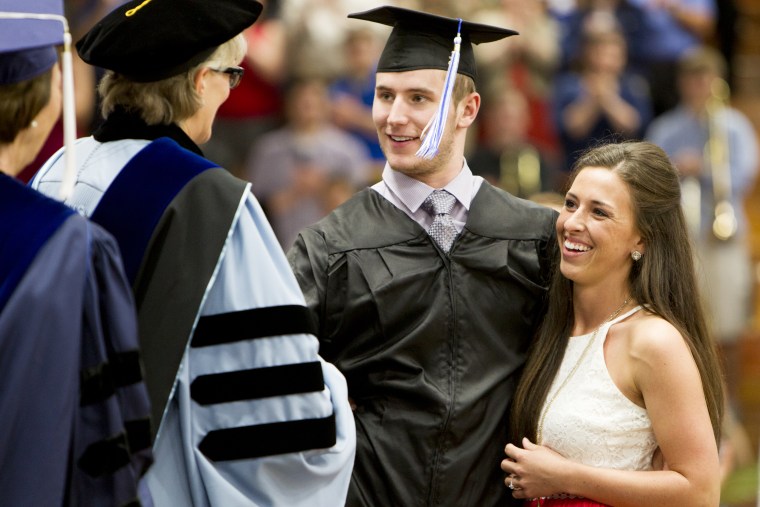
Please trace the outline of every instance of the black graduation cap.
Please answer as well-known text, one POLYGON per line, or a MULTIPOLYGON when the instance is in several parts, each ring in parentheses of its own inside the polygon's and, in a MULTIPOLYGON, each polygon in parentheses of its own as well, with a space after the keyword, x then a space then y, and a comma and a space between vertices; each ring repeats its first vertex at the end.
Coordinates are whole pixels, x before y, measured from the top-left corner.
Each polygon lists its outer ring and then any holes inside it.
POLYGON ((55 46, 63 45, 66 21, 63 17, 63 6, 61 0, 38 0, 31 2, 27 0, 4 0, 0 6, 0 85, 12 84, 31 79, 50 69, 59 60, 55 46))
POLYGON ((137 82, 150 82, 165 79, 182 73, 205 60, 218 46, 231 39, 255 22, 264 7, 255 0, 133 0, 116 8, 95 25, 76 45, 82 59, 89 64, 113 71, 137 82))
POLYGON ((519 33, 509 29, 459 20, 393 6, 384 6, 362 12, 349 14, 349 18, 359 19, 374 22, 393 27, 378 63, 377 72, 398 72, 430 68, 447 70, 454 43, 461 22, 461 53, 458 72, 476 79, 477 73, 472 44, 493 42, 519 33))
POLYGON ((423 141, 416 155, 430 160, 438 154, 450 106, 456 74, 462 74, 477 80, 477 72, 472 44, 476 44, 496 41, 518 33, 513 30, 470 22, 392 6, 384 6, 363 12, 350 14, 349 18, 371 21, 393 27, 378 63, 377 72, 400 72, 424 69, 440 69, 446 71, 444 87, 438 109, 421 134, 423 141))

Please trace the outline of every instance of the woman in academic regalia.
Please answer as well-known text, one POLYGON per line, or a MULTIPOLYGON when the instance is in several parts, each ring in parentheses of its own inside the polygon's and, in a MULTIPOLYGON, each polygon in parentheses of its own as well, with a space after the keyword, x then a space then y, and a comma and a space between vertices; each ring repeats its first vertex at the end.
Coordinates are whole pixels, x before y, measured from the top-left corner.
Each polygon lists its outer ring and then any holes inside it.
POLYGON ((23 185, 14 178, 36 156, 59 117, 63 100, 62 77, 56 46, 62 44, 64 33, 61 1, 49 1, 37 8, 49 17, 28 13, 28 2, 5 2, 0 13, 0 387, 0 504, 9 505, 123 505, 150 501, 140 482, 152 460, 148 397, 141 379, 135 312, 116 243, 110 235, 63 205, 23 185))

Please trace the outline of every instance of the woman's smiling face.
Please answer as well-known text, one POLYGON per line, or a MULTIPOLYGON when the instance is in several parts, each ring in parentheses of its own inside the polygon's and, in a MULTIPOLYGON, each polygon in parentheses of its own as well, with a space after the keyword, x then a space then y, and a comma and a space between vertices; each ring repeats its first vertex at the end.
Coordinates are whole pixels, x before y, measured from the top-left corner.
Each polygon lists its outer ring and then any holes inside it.
POLYGON ((643 253, 643 242, 637 229, 629 186, 612 170, 600 167, 586 167, 579 172, 566 195, 565 203, 557 221, 556 228, 561 251, 561 272, 567 278, 580 285, 593 285, 607 282, 611 278, 625 282, 632 267, 631 251, 637 250, 643 253))

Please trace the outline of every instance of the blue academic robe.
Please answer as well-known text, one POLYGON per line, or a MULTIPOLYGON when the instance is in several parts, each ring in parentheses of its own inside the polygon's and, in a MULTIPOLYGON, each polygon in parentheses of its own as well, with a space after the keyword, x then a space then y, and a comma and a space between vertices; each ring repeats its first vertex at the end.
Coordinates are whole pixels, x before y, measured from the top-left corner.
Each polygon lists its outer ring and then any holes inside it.
POLYGON ((107 233, 67 208, 0 173, 0 369, 0 503, 6 505, 130 505, 151 504, 140 481, 152 461, 148 398, 141 376, 134 306, 115 241, 107 233))

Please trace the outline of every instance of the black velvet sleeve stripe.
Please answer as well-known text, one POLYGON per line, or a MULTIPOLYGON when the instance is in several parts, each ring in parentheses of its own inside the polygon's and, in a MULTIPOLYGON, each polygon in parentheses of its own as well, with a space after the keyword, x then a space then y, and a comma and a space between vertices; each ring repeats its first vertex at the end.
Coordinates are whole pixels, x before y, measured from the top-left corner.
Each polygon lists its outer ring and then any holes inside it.
POLYGON ((115 391, 115 387, 110 365, 109 363, 100 363, 98 365, 82 369, 80 373, 80 406, 85 406, 103 401, 113 395, 115 391))
POLYGON ((191 342, 191 346, 198 347, 217 345, 252 339, 281 335, 306 333, 315 334, 316 326, 307 308, 300 305, 284 305, 278 306, 254 309, 202 317, 198 323, 191 342))
POLYGON ((316 362, 294 364, 199 376, 192 382, 190 390, 192 399, 202 405, 208 405, 269 397, 323 391, 324 385, 321 364, 316 362))
POLYGON ((126 432, 129 449, 132 454, 134 454, 151 446, 151 425, 150 420, 147 416, 146 418, 126 421, 124 423, 124 427, 126 432))
POLYGON ((109 361, 87 368, 82 369, 80 373, 80 406, 85 406, 103 401, 113 395, 116 389, 137 383, 142 380, 141 366, 138 351, 130 351, 109 356, 109 361))
MULTIPOLYGON (((78 467, 89 475, 96 478, 114 473, 131 464, 131 456, 150 447, 151 443, 150 423, 148 418, 125 422, 125 431, 113 437, 100 440, 89 445, 77 461, 78 467)), ((141 472, 146 472, 147 468, 141 472)))
POLYGON ((99 477, 106 474, 111 474, 130 463, 130 453, 128 448, 127 437, 123 432, 116 436, 98 441, 89 445, 78 461, 78 467, 92 477, 99 477))
POLYGON ((334 414, 328 417, 320 419, 310 419, 241 427, 210 431, 199 444, 199 449, 210 461, 223 461, 258 458, 260 457, 332 447, 336 441, 336 429, 335 418, 334 414))
POLYGON ((115 383, 117 387, 121 387, 131 385, 139 382, 143 380, 140 359, 140 355, 138 350, 133 350, 109 356, 109 363, 112 368, 115 383))

